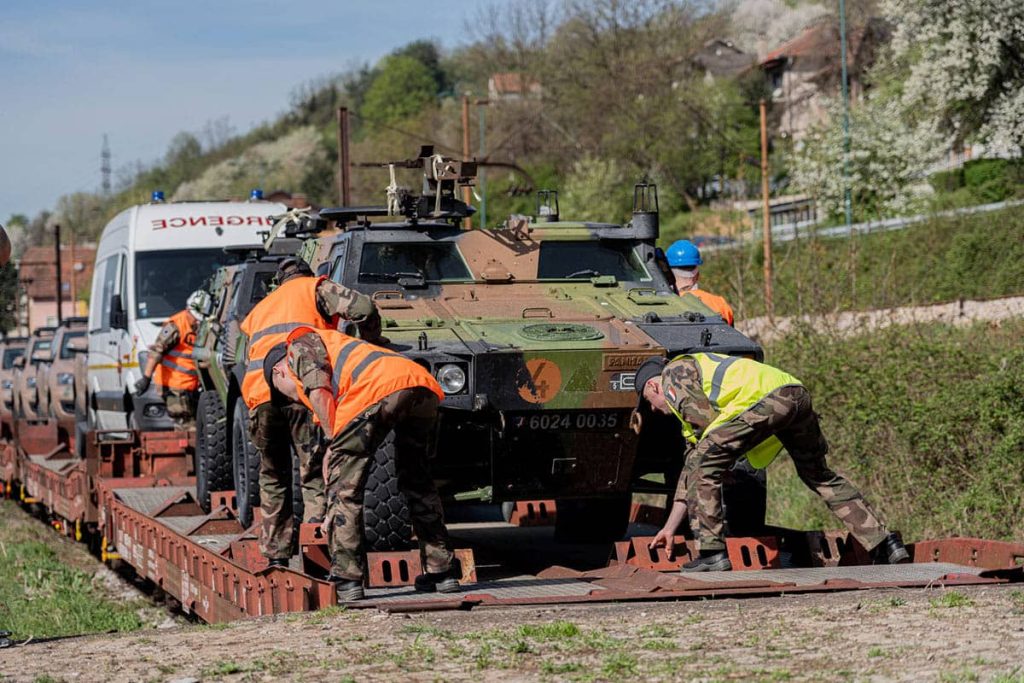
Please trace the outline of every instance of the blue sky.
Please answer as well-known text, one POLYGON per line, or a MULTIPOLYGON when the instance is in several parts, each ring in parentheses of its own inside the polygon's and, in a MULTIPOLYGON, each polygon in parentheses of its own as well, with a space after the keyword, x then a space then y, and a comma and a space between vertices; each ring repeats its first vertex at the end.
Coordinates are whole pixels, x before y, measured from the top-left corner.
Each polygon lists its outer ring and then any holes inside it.
POLYGON ((176 132, 201 130, 207 122, 224 118, 239 133, 286 110, 292 89, 310 79, 334 74, 361 62, 373 62, 396 47, 419 38, 435 38, 448 48, 465 43, 465 20, 493 3, 482 0, 458 0, 440 3, 423 0, 244 0, 180 0, 174 2, 87 0, 0 0, 0 222, 15 212, 32 215, 53 205, 61 194, 99 189, 102 134, 109 134, 114 171, 137 160, 150 164, 161 157, 176 132))

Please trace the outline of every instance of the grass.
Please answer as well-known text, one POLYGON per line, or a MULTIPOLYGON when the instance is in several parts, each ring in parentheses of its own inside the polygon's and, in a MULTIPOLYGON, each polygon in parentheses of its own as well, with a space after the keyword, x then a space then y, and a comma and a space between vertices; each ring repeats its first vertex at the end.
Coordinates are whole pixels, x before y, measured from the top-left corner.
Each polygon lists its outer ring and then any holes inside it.
POLYGON ((16 639, 49 637, 113 631, 129 631, 141 628, 142 622, 137 613, 139 603, 112 600, 94 581, 93 574, 66 562, 64 554, 70 551, 59 537, 44 530, 37 522, 26 518, 11 502, 1 501, 0 506, 0 623, 0 630, 10 630, 16 639))
MULTIPOLYGON (((860 488, 893 529, 899 529, 908 540, 962 536, 1012 540, 1024 537, 1024 519, 1017 512, 1024 507, 1024 471, 1019 466, 1019 454, 1024 451, 1024 414, 1017 408, 1024 403, 1024 320, 1014 319, 995 325, 981 324, 960 328, 936 323, 887 328, 863 337, 838 339, 825 334, 797 333, 766 347, 769 362, 794 374, 807 385, 830 447, 828 463, 860 488)), ((794 528, 835 528, 839 524, 819 498, 800 482, 790 459, 783 456, 769 467, 769 521, 794 528)))
POLYGON ((953 590, 945 592, 939 597, 930 600, 929 603, 932 608, 938 608, 951 609, 974 606, 974 600, 968 596, 958 591, 953 590))
MULTIPOLYGON (((952 301, 961 298, 986 298, 1024 293, 1024 206, 984 214, 934 219, 894 232, 861 235, 853 238, 805 239, 775 244, 773 289, 776 315, 788 315, 952 301)), ((739 320, 764 314, 761 246, 753 246, 708 253, 702 268, 702 285, 730 301, 739 320)))

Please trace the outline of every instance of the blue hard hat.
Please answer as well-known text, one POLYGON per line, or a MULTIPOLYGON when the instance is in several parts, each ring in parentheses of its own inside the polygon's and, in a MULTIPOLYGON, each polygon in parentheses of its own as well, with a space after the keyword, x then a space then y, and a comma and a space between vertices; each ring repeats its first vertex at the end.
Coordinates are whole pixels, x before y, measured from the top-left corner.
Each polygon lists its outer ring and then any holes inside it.
POLYGON ((670 267, 694 267, 702 264, 702 260, 699 249, 689 240, 678 240, 668 247, 666 254, 670 267))

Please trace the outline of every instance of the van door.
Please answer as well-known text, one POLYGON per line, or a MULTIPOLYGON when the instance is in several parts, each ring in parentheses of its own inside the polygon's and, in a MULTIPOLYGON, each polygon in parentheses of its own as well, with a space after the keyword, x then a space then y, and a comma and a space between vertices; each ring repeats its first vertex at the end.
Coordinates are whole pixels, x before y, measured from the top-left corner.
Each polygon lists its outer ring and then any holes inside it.
POLYGON ((126 261, 124 253, 120 252, 99 261, 96 266, 89 323, 89 386, 91 397, 89 401, 89 425, 95 429, 125 429, 127 425, 124 402, 124 392, 122 380, 123 366, 120 355, 121 340, 125 333, 126 322, 121 284, 126 261))

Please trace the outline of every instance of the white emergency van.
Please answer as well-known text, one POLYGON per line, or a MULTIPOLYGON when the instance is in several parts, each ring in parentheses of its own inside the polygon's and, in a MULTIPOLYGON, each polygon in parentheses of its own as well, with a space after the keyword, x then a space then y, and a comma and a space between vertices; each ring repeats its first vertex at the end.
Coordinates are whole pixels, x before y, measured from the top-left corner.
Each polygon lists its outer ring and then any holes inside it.
POLYGON ((116 215, 103 231, 97 248, 88 327, 87 428, 110 430, 139 429, 144 430, 171 429, 173 424, 154 384, 141 398, 133 395, 149 347, 166 319, 184 308, 188 295, 204 284, 217 268, 240 258, 224 248, 258 244, 274 223, 272 217, 288 210, 283 205, 255 199, 247 202, 208 202, 164 203, 156 192, 153 203, 132 207, 116 215))

